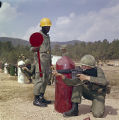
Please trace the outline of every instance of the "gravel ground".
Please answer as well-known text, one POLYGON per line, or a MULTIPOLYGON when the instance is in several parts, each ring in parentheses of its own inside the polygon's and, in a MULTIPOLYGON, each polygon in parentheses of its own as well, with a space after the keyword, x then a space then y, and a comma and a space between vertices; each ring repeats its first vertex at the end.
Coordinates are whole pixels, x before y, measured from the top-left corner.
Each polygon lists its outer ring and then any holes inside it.
POLYGON ((0 120, 67 120, 65 119, 72 120, 83 120, 85 118, 90 117, 91 120, 119 120, 119 104, 118 100, 114 99, 106 99, 106 105, 104 118, 94 118, 90 112, 90 108, 91 102, 86 100, 83 101, 81 105, 79 105, 79 116, 75 117, 68 118, 64 118, 61 113, 56 112, 54 108, 54 104, 48 105, 48 107, 44 108, 33 106, 31 101, 25 101, 25 102, 19 98, 17 98, 10 101, 1 103, 0 102, 1 109, 2 107, 0 114, 0 120), (3 107, 5 108, 2 108, 3 107))
MULTIPOLYGON (((0 120, 82 120, 85 118, 90 117, 91 120, 119 120, 119 92, 117 95, 116 93, 112 93, 106 97, 106 102, 105 113, 104 118, 94 118, 90 112, 90 109, 91 101, 85 100, 83 100, 81 105, 79 105, 79 115, 75 117, 68 118, 64 118, 61 113, 58 113, 54 108, 54 103, 53 103, 47 107, 44 108, 33 106, 32 102, 33 98, 33 84, 18 84, 17 81, 17 77, 12 77, 3 73, 0 73, 0 120), (115 95, 117 97, 112 97, 115 95)), ((52 86, 48 86, 46 92, 45 97, 48 99, 52 99, 50 100, 54 101, 54 93, 55 89, 53 84, 52 86)))

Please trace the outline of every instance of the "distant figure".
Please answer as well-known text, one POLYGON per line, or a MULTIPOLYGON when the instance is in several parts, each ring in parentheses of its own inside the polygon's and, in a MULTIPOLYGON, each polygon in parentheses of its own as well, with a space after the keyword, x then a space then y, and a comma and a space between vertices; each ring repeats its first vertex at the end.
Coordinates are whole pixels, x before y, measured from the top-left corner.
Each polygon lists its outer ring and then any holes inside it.
MULTIPOLYGON (((59 56, 51 55, 51 66, 52 64, 55 68, 56 64, 56 62, 63 56, 59 56)), ((47 85, 48 84, 49 85, 53 84, 55 78, 54 77, 52 74, 52 67, 49 71, 49 76, 47 85)))
POLYGON ((67 47, 66 49, 67 45, 62 45, 60 49, 61 51, 61 56, 68 56, 67 47))
MULTIPOLYGON (((52 55, 52 69, 56 66, 56 62, 61 58, 63 57, 61 56, 52 55)), ((55 77, 51 72, 50 76, 51 84, 53 84, 55 80, 55 77)))
POLYGON ((8 68, 7 70, 8 66, 8 64, 7 61, 4 65, 4 73, 7 74, 8 74, 8 68))
POLYGON ((22 60, 18 62, 18 83, 25 83, 25 76, 21 69, 21 66, 22 68, 25 64, 26 63, 22 60))
POLYGON ((32 83, 32 78, 31 78, 35 72, 35 65, 30 63, 32 62, 28 59, 26 59, 25 62, 25 66, 21 67, 22 72, 23 72, 29 81, 28 84, 32 83))

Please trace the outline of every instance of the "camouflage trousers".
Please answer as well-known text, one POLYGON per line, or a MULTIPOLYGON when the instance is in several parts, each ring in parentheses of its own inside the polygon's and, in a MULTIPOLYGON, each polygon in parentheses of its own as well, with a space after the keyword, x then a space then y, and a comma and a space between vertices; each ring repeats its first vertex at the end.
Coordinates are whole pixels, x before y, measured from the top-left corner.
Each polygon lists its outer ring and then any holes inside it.
POLYGON ((49 75, 50 67, 49 61, 45 61, 45 59, 42 63, 41 61, 41 67, 43 75, 41 78, 40 76, 38 65, 38 62, 36 65, 35 79, 34 82, 34 95, 40 95, 40 93, 45 93, 46 87, 49 79, 49 75))
POLYGON ((104 115, 105 103, 105 93, 100 94, 95 91, 93 91, 88 88, 86 88, 88 87, 84 85, 82 86, 77 86, 73 87, 72 96, 71 101, 75 103, 81 103, 82 97, 82 96, 86 99, 93 101, 92 102, 91 110, 94 117, 102 117, 104 115))

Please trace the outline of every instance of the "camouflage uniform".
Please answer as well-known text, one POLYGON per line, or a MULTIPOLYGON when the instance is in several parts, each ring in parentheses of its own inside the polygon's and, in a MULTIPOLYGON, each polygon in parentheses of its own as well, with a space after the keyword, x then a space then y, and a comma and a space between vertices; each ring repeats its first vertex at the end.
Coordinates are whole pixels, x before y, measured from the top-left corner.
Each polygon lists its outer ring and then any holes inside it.
POLYGON ((103 115, 104 114, 105 102, 106 88, 105 86, 107 85, 107 81, 106 80, 103 72, 101 68, 97 68, 97 77, 95 77, 91 76, 90 83, 83 84, 78 78, 76 79, 67 79, 67 78, 63 80, 67 85, 75 86, 73 88, 71 101, 75 103, 81 103, 81 98, 82 96, 87 99, 90 100, 92 100, 92 109, 91 107, 92 112, 95 117, 99 117, 103 115), (81 84, 79 85, 76 84, 81 84))
MULTIPOLYGON (((91 111, 92 111, 94 117, 102 117, 104 113, 105 104, 106 88, 106 87, 108 83, 105 77, 104 73, 102 69, 98 67, 95 67, 89 70, 88 71, 86 75, 90 76, 90 80, 88 82, 87 80, 81 81, 79 78, 71 79, 66 78, 63 80, 65 84, 70 85, 68 86, 73 86, 72 97, 71 99, 72 103, 81 103, 81 100, 82 96, 87 99, 92 101, 91 111)), ((87 67, 89 62, 92 67, 93 65, 92 59, 94 58, 91 58, 91 62, 89 58, 88 61, 84 57, 83 61, 83 65, 85 65, 87 64, 87 67)), ((67 113, 70 115, 71 115, 71 110, 70 112, 65 113, 67 116, 67 113)), ((74 115, 76 114, 74 113, 73 113, 74 115)), ((77 109, 78 111, 78 108, 77 109)))
POLYGON ((40 23, 40 27, 42 28, 40 32, 40 33, 43 37, 43 44, 42 42, 41 46, 37 47, 32 47, 31 50, 32 51, 34 52, 35 66, 35 73, 34 88, 34 98, 33 105, 41 107, 47 107, 47 104, 51 104, 51 101, 46 100, 44 97, 44 95, 46 88, 48 82, 50 69, 51 63, 51 54, 50 39, 49 35, 47 34, 49 31, 52 24, 49 18, 45 18, 41 19, 40 23), (40 77, 39 68, 39 64, 38 62, 37 51, 39 47, 40 54, 41 70, 43 75, 44 76, 40 77))
MULTIPOLYGON (((52 82, 51 78, 52 80, 52 71, 51 67, 49 68, 49 72, 50 70, 48 80, 47 84, 50 85, 51 85, 51 80, 52 82)), ((50 53, 50 60, 49 58, 50 64, 50 67, 52 65, 52 58, 50 53)))
POLYGON ((29 68, 26 70, 27 69, 24 70, 21 68, 22 71, 25 75, 29 81, 30 84, 32 82, 32 78, 31 78, 35 73, 34 74, 35 70, 35 65, 34 64, 30 64, 25 67, 29 68))
POLYGON ((41 69, 43 73, 43 77, 40 77, 39 71, 39 67, 38 63, 39 65, 37 55, 36 51, 34 54, 35 56, 34 55, 36 70, 35 69, 35 74, 34 89, 34 95, 40 95, 40 93, 43 93, 44 95, 46 88, 49 77, 50 65, 51 65, 50 60, 51 62, 51 50, 50 43, 50 39, 49 35, 45 35, 41 30, 40 32, 43 36, 43 40, 44 38, 42 45, 40 47, 39 52, 40 50, 40 55, 41 69))

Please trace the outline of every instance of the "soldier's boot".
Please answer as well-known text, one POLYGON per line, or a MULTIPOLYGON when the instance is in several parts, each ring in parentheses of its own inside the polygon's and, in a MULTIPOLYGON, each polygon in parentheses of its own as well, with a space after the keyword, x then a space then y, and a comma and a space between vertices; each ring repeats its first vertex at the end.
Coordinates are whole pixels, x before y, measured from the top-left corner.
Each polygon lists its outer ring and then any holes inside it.
POLYGON ((48 85, 51 85, 51 81, 50 82, 49 80, 48 85))
POLYGON ((78 108, 78 103, 72 103, 72 109, 68 111, 63 113, 63 116, 66 117, 78 116, 78 111, 79 113, 78 108))
POLYGON ((29 82, 26 82, 26 84, 31 84, 32 83, 32 79, 29 79, 29 82))
POLYGON ((41 107, 47 107, 47 104, 43 102, 40 96, 41 95, 38 95, 34 96, 34 98, 33 105, 41 107))
POLYGON ((50 100, 46 100, 44 97, 44 93, 42 93, 40 94, 42 98, 42 102, 47 104, 51 104, 51 101, 50 100))

